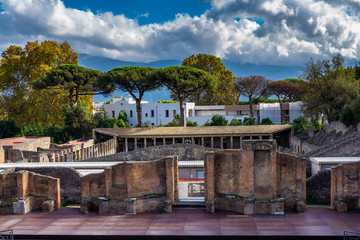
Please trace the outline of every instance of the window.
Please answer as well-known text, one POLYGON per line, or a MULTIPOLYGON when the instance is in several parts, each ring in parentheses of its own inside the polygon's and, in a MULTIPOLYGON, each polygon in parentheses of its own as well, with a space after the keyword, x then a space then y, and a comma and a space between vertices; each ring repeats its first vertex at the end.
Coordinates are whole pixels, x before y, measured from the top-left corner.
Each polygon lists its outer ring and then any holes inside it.
POLYGON ((169 115, 169 110, 165 110, 165 117, 167 117, 168 119, 169 115))
POLYGON ((176 110, 173 110, 173 117, 177 116, 176 115, 176 110))
POLYGON ((134 111, 130 110, 130 117, 133 117, 133 112, 134 111))
POLYGON ((192 109, 188 109, 188 116, 191 117, 192 117, 192 112, 193 114, 192 109))
POLYGON ((116 117, 115 116, 115 111, 112 111, 112 118, 116 117))
POLYGON ((151 110, 151 116, 153 119, 154 115, 154 110, 151 110))
POLYGON ((204 178, 204 170, 197 170, 197 178, 204 178))
POLYGON ((148 117, 148 113, 145 113, 145 117, 148 117))

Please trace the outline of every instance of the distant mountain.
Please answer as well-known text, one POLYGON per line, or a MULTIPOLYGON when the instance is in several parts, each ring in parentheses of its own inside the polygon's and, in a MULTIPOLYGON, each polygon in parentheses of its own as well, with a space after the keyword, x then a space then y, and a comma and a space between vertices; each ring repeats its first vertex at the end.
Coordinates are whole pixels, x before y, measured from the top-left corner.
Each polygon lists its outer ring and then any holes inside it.
MULTIPOLYGON (((227 60, 223 61, 226 68, 232 71, 235 77, 236 76, 261 75, 272 80, 281 80, 287 78, 296 78, 302 73, 302 66, 278 66, 266 65, 244 64, 234 63, 227 60)), ((177 60, 162 60, 148 63, 140 62, 130 62, 112 59, 103 57, 86 55, 87 54, 79 54, 79 65, 89 68, 96 69, 103 71, 108 71, 116 67, 133 66, 145 66, 157 68, 177 65, 181 65, 182 62, 177 60)), ((157 102, 157 100, 170 100, 170 93, 168 89, 164 87, 163 89, 145 94, 144 99, 150 102, 157 102)), ((94 101, 105 101, 109 99, 100 95, 94 97, 94 101)), ((117 90, 112 96, 128 96, 128 94, 117 90)))

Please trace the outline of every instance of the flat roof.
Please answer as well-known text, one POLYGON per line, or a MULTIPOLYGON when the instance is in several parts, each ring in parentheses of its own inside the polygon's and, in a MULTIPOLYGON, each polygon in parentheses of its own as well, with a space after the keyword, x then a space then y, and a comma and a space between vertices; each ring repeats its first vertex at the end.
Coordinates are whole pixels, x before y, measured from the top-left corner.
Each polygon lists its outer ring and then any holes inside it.
POLYGON ((46 138, 44 137, 14 137, 16 138, 12 138, 0 139, 0 145, 5 146, 11 146, 25 142, 41 138, 46 138))
POLYGON ((95 129, 95 132, 106 135, 115 136, 126 138, 128 137, 131 138, 135 137, 139 138, 144 137, 185 137, 208 136, 241 135, 259 135, 272 134, 288 130, 292 128, 292 125, 253 125, 249 126, 211 126, 189 127, 159 127, 137 128, 101 128, 95 129))
POLYGON ((342 163, 355 162, 360 161, 360 157, 310 157, 310 161, 315 163, 318 164, 337 164, 342 163))

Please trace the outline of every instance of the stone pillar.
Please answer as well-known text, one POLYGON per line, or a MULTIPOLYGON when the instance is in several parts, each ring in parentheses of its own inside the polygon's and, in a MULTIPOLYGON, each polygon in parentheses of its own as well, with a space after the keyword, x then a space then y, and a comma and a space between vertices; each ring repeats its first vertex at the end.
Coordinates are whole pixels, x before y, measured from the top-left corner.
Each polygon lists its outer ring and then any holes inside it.
POLYGON ((81 154, 79 161, 80 160, 84 160, 85 158, 84 147, 84 143, 82 143, 81 146, 81 152, 80 150, 81 154))
POLYGON ((213 148, 214 148, 214 139, 215 138, 211 137, 211 142, 210 147, 213 148))
POLYGON ((206 153, 204 156, 204 171, 205 169, 204 176, 205 196, 206 210, 211 213, 215 211, 214 206, 215 195, 214 176, 215 172, 214 171, 214 154, 213 152, 211 153, 206 153))
POLYGON ((220 140, 220 149, 223 149, 223 137, 221 135, 220 140))
POLYGON ((261 136, 260 134, 259 139, 262 140, 262 135, 261 136))
POLYGON ((240 137, 239 144, 241 150, 242 147, 242 137, 240 137))
POLYGON ((113 140, 114 138, 114 155, 117 151, 118 145, 118 142, 117 137, 114 136, 113 140))
POLYGON ((169 201, 173 204, 175 203, 175 189, 174 168, 174 157, 169 157, 165 159, 166 163, 166 196, 169 201))
POLYGON ((125 138, 125 152, 128 152, 128 138, 125 138))
POLYGON ((144 148, 148 147, 147 146, 147 140, 148 139, 144 138, 144 148))
POLYGON ((195 140, 193 136, 191 139, 193 145, 194 143, 195 145, 195 140))
POLYGON ((167 139, 163 138, 163 145, 166 145, 166 140, 167 139))
POLYGON ((68 154, 65 153, 63 157, 64 162, 67 162, 68 158, 68 154))
POLYGON ((125 199, 126 205, 126 214, 136 214, 136 198, 132 198, 128 199, 125 199))
POLYGON ((230 149, 231 149, 235 148, 233 146, 233 136, 231 136, 230 139, 230 149))
POLYGON ((185 139, 185 138, 182 138, 182 142, 184 145, 185 139))
POLYGON ((175 143, 175 138, 172 138, 172 141, 174 145, 175 143))
POLYGON ((170 200, 165 200, 164 203, 163 212, 167 213, 171 213, 172 211, 172 205, 170 200))
POLYGON ((154 138, 153 139, 153 146, 156 146, 156 140, 158 139, 154 138))
POLYGON ((204 146, 204 137, 201 137, 201 146, 205 147, 204 146))
POLYGON ((134 144, 135 146, 134 147, 136 151, 137 148, 137 138, 134 138, 134 144))
POLYGON ((64 160, 64 156, 62 155, 59 156, 59 161, 62 162, 66 161, 64 160))

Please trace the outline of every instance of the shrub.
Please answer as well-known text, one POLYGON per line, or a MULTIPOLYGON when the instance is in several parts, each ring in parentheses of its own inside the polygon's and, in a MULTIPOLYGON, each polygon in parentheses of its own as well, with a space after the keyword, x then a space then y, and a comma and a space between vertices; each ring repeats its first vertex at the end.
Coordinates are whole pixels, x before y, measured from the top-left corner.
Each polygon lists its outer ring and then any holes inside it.
POLYGON ((20 133, 20 128, 16 126, 15 121, 11 119, 7 120, 0 120, 0 139, 3 138, 9 138, 14 137, 18 134, 20 133))
POLYGON ((255 125, 255 118, 251 117, 247 118, 244 118, 243 125, 255 125))
POLYGON ((237 120, 238 119, 232 119, 229 125, 231 126, 235 126, 242 125, 242 120, 241 119, 237 120))
POLYGON ((307 118, 303 117, 298 117, 300 118, 294 119, 293 123, 290 123, 293 125, 296 132, 300 132, 312 127, 313 127, 313 126, 309 120, 307 118))
POLYGON ((173 120, 164 125, 164 127, 168 127, 181 126, 181 118, 179 114, 178 114, 176 115, 175 115, 173 120))
POLYGON ((260 124, 263 125, 274 125, 274 124, 269 118, 266 118, 262 119, 262 120, 260 124))
POLYGON ((187 126, 191 127, 193 126, 197 127, 195 126, 198 126, 198 122, 196 121, 187 120, 186 125, 187 126))
POLYGON ((228 125, 228 121, 226 120, 224 116, 218 114, 214 115, 211 119, 211 121, 210 125, 213 126, 226 126, 228 125))

